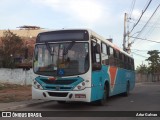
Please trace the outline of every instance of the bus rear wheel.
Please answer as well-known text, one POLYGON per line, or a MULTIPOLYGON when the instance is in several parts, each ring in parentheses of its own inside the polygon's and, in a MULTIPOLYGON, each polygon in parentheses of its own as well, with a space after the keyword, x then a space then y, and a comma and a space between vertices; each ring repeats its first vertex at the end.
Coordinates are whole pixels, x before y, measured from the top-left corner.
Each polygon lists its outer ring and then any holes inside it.
POLYGON ((123 96, 124 94, 124 96, 128 96, 130 91, 130 85, 129 80, 126 85, 126 92, 124 92, 123 96))

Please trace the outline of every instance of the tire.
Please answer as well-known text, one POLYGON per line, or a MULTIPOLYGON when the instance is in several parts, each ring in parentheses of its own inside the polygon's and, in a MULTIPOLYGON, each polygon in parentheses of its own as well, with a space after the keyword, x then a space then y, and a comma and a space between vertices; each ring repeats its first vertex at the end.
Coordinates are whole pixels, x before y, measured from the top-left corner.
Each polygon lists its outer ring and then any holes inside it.
POLYGON ((128 80, 126 87, 126 93, 125 91, 123 95, 127 97, 129 95, 130 91, 130 84, 128 80))
POLYGON ((109 97, 109 85, 107 83, 104 87, 104 91, 102 99, 97 101, 97 105, 104 106, 108 97, 109 97))

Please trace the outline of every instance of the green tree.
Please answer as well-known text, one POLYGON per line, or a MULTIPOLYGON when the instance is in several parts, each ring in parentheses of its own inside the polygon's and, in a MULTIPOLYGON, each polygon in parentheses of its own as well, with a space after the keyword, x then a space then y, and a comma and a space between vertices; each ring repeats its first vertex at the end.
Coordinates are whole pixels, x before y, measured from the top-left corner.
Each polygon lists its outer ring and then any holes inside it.
POLYGON ((144 64, 140 64, 142 65, 137 66, 136 71, 138 73, 143 73, 141 74, 145 73, 148 73, 148 67, 144 64))
POLYGON ((152 51, 148 51, 147 55, 148 53, 150 55, 148 59, 145 60, 149 62, 149 72, 152 73, 156 73, 160 71, 160 58, 159 54, 160 52, 157 50, 150 50, 152 51))
POLYGON ((22 52, 23 46, 23 42, 21 38, 9 30, 8 30, 3 33, 3 37, 1 39, 2 46, 1 47, 1 53, 3 58, 2 59, 2 66, 6 68, 13 68, 15 64, 14 63, 14 59, 16 56, 21 54, 22 52))

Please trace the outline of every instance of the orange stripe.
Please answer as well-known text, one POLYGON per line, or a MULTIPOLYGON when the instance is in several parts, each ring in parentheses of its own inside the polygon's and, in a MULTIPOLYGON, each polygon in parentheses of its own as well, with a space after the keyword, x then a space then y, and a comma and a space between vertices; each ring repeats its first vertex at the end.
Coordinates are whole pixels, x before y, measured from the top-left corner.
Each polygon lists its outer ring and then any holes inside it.
POLYGON ((117 68, 115 67, 111 67, 109 68, 110 78, 111 76, 110 80, 111 88, 115 87, 114 86, 116 75, 117 68))

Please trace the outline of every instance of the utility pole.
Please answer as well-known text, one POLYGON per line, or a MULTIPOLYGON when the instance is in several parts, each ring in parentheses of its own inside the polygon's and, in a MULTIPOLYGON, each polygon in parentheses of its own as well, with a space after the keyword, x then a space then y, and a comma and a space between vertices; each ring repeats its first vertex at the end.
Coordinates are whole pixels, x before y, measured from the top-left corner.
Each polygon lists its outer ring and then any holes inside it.
POLYGON ((131 49, 132 41, 130 44, 129 37, 129 32, 128 35, 128 42, 127 51, 126 49, 127 53, 131 54, 129 53, 131 53, 131 49))
POLYGON ((126 34, 127 36, 126 31, 127 18, 127 13, 125 13, 124 18, 124 29, 123 42, 123 50, 126 51, 126 34))

